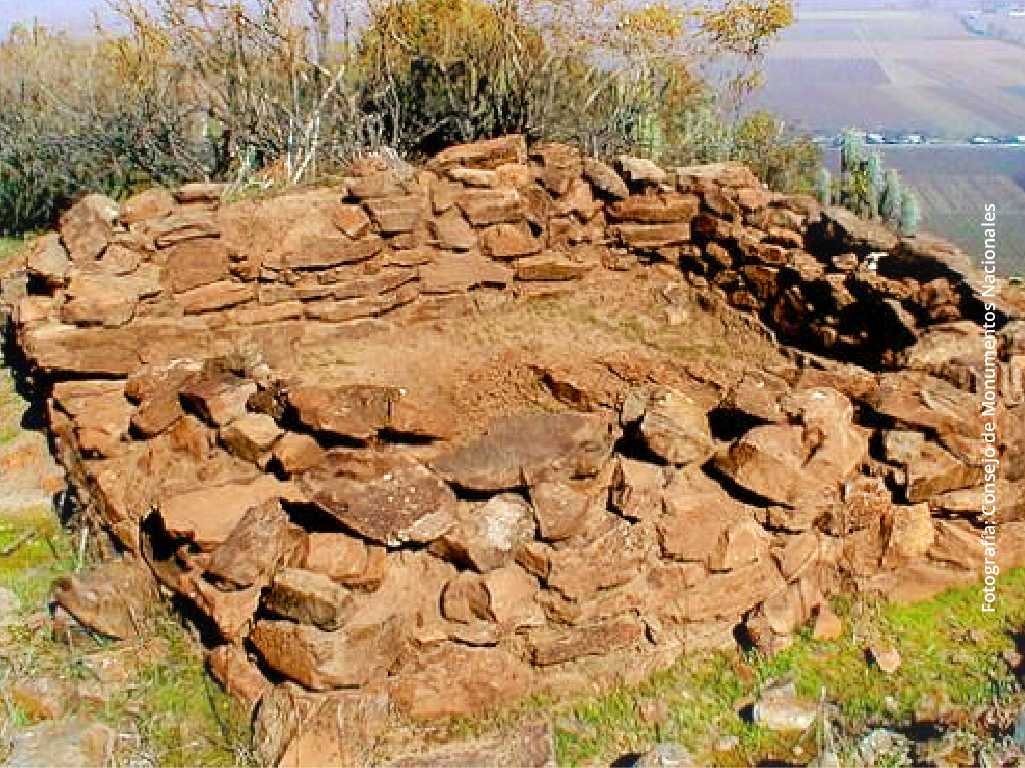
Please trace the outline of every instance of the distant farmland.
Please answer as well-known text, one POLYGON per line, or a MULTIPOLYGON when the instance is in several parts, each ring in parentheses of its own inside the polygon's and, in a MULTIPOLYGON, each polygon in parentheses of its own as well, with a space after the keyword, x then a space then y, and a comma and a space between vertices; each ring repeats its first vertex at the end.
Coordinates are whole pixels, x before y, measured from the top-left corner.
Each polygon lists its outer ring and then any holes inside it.
POLYGON ((949 139, 965 139, 975 135, 1025 135, 1025 47, 969 34, 950 10, 925 11, 868 9, 864 10, 798 11, 798 23, 771 48, 766 65, 767 84, 756 103, 784 116, 807 132, 833 134, 853 125, 865 130, 916 132, 949 139))
MULTIPOLYGON (((798 11, 798 22, 771 48, 766 65, 767 84, 755 106, 766 107, 806 133, 832 135, 852 127, 867 131, 913 133, 950 140, 963 140, 976 136, 1025 135, 1025 47, 968 33, 954 14, 954 8, 929 10, 867 9, 798 11)), ((1025 146, 905 146, 879 145, 887 166, 898 168, 905 183, 917 193, 922 203, 923 229, 952 240, 977 261, 982 245, 979 221, 986 202, 997 204, 1001 267, 1004 273, 1025 272, 1025 146)), ((836 151, 828 151, 826 161, 836 168, 836 151)))
MULTIPOLYGON (((922 229, 956 242, 976 263, 981 258, 982 238, 980 224, 986 203, 997 205, 998 263, 1003 274, 1025 273, 1025 149, 1012 147, 920 146, 879 147, 886 166, 898 169, 905 186, 913 190, 921 200, 923 216, 922 229)), ((827 163, 835 169, 838 162, 836 151, 827 152, 827 163)))

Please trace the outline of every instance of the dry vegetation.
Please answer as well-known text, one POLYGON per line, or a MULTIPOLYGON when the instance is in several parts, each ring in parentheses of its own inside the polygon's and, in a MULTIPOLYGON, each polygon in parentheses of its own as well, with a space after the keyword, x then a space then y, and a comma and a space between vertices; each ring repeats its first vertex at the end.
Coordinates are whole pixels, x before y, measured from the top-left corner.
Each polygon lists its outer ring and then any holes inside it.
POLYGON ((511 133, 577 143, 598 154, 626 150, 672 162, 732 158, 747 159, 781 185, 800 186, 817 164, 816 152, 766 116, 738 121, 737 108, 757 83, 768 43, 793 20, 789 0, 725 0, 720 4, 683 6, 654 3, 640 9, 625 0, 490 2, 483 0, 370 0, 364 7, 330 0, 255 0, 245 3, 210 0, 114 0, 125 26, 81 40, 32 26, 15 26, 0 47, 0 169, 0 231, 11 233, 48 225, 66 202, 89 189, 118 197, 143 186, 206 178, 244 182, 260 169, 274 164, 284 184, 308 183, 364 152, 384 148, 415 157, 457 142, 511 133), (714 78, 704 67, 715 61, 714 78))

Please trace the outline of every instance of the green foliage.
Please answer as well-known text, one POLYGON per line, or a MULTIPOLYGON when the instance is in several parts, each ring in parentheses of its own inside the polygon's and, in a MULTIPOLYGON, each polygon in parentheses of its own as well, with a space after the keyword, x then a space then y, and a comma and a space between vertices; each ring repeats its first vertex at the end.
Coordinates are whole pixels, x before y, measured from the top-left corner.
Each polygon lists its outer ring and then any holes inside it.
POLYGON ((815 190, 821 162, 821 153, 818 147, 805 137, 786 132, 783 122, 765 112, 758 112, 747 116, 737 123, 726 120, 714 106, 706 103, 696 108, 685 110, 677 119, 676 143, 670 146, 663 158, 668 164, 688 164, 733 160, 747 163, 769 187, 777 191, 794 192, 811 192, 815 190))
POLYGON ((921 216, 918 201, 915 195, 906 192, 901 199, 900 232, 904 237, 917 237, 921 216))
POLYGON ((902 189, 899 175, 895 169, 885 170, 881 158, 877 152, 868 153, 861 135, 849 129, 843 133, 840 156, 841 164, 840 203, 863 218, 879 218, 902 232, 916 232, 920 218, 917 201, 907 202, 909 194, 902 189), (906 204, 911 206, 905 219, 904 211, 906 204))
POLYGON ((578 4, 538 0, 367 0, 367 24, 358 38, 350 38, 347 17, 361 10, 334 0, 253 0, 244 4, 188 0, 108 0, 124 23, 88 41, 73 40, 38 27, 13 29, 0 52, 0 232, 18 233, 52 225, 58 211, 87 190, 120 197, 152 184, 171 185, 198 178, 234 181, 242 188, 252 175, 273 163, 284 186, 336 172, 363 151, 389 147, 403 155, 427 155, 455 143, 519 132, 534 140, 568 141, 598 156, 627 152, 666 161, 681 157, 749 160, 774 187, 812 189, 809 148, 764 115, 737 120, 740 101, 757 83, 766 46, 793 18, 790 0, 722 0, 721 4, 681 7, 658 1, 640 8, 630 0, 587 0, 578 4), (726 83, 705 82, 695 74, 708 61, 728 75, 726 83), (345 17, 344 40, 332 24, 345 17), (714 115, 703 115, 704 105, 714 105, 714 115))
POLYGON ((683 656, 673 668, 659 673, 637 686, 618 688, 605 695, 573 704, 556 714, 556 746, 560 765, 604 764, 625 753, 646 751, 659 739, 677 741, 690 750, 700 765, 762 765, 800 746, 806 759, 815 757, 815 733, 775 733, 757 725, 747 724, 737 714, 737 707, 758 699, 760 688, 771 681, 793 680, 798 696, 807 701, 827 701, 839 709, 838 732, 855 737, 838 744, 842 764, 856 764, 861 757, 853 750, 859 735, 881 723, 913 720, 937 705, 962 708, 958 721, 984 739, 992 736, 980 712, 991 706, 1012 703, 1018 698, 1015 676, 1001 655, 1015 648, 1014 638, 1025 623, 1025 569, 1003 573, 998 579, 998 598, 993 612, 981 613, 982 595, 980 585, 950 589, 932 600, 912 604, 882 603, 866 597, 842 597, 833 605, 844 624, 844 633, 837 641, 815 641, 807 629, 800 631, 790 647, 767 659, 754 652, 741 659, 733 652, 683 656), (874 642, 896 647, 903 663, 894 674, 885 674, 870 661, 865 649, 874 642), (669 721, 659 732, 640 718, 634 703, 648 698, 668 703, 669 721), (726 734, 737 737, 737 749, 721 752, 715 746, 726 734))
POLYGON ((833 202, 833 180, 832 175, 826 167, 819 167, 816 173, 815 182, 815 189, 816 197, 822 205, 831 205, 833 202))
POLYGON ((880 199, 879 212, 884 221, 893 226, 898 225, 902 204, 903 194, 899 175, 895 169, 891 169, 886 172, 885 185, 880 199))
POLYGON ((51 226, 62 208, 86 191, 99 191, 117 197, 149 184, 171 184, 204 176, 210 165, 209 145, 190 136, 185 127, 189 107, 167 95, 137 88, 136 84, 119 76, 110 66, 99 43, 78 41, 39 27, 14 27, 0 47, 0 233, 9 235, 51 226))

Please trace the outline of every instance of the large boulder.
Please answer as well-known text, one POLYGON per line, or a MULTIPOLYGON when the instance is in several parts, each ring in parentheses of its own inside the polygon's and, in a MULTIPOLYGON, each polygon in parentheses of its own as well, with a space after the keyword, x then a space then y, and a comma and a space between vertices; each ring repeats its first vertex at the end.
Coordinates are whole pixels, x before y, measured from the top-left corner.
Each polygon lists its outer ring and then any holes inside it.
POLYGON ((409 542, 430 542, 440 537, 454 525, 456 500, 455 494, 437 475, 415 460, 399 456, 380 464, 373 474, 356 479, 344 476, 324 477, 312 476, 304 479, 303 484, 313 502, 338 520, 348 529, 370 540, 391 546, 397 546, 409 542))
POLYGON ((560 413, 526 413, 505 417, 492 424, 486 433, 443 455, 433 462, 434 469, 449 482, 469 490, 493 492, 515 489, 527 485, 530 477, 542 471, 560 472, 568 477, 593 477, 611 452, 614 435, 610 424, 600 415, 568 411, 560 413))

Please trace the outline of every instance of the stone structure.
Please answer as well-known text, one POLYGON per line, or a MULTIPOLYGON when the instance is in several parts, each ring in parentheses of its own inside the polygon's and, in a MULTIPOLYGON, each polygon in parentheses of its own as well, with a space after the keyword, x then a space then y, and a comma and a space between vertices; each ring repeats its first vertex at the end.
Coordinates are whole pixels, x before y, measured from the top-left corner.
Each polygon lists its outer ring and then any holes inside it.
POLYGON ((985 465, 981 410, 985 363, 998 372, 997 560, 1002 567, 1025 564, 1025 406, 1020 405, 1025 333, 1019 309, 994 301, 995 342, 981 333, 986 301, 949 246, 926 238, 905 239, 805 196, 774 195, 738 164, 666 169, 629 157, 606 165, 558 144, 528 148, 519 136, 448 149, 411 177, 368 163, 338 187, 222 204, 215 184, 145 192, 119 206, 97 195, 80 200, 26 257, 25 279, 6 283, 17 342, 47 393, 50 430, 72 481, 125 549, 145 559, 164 588, 190 601, 209 622, 210 666, 233 691, 261 710, 269 758, 294 765, 305 747, 285 711, 297 707, 314 723, 325 706, 390 706, 421 720, 480 714, 542 689, 584 685, 617 671, 643 675, 687 649, 727 646, 740 634, 771 653, 807 621, 832 626, 825 598, 843 589, 877 590, 894 599, 920 599, 981 576, 985 465), (554 387, 564 411, 504 414, 479 434, 464 435, 404 388, 367 381, 318 383, 289 368, 297 352, 573 290, 596 276, 658 269, 674 270, 707 300, 735 307, 799 351, 787 371, 695 372, 673 382, 626 384, 607 408, 565 381, 554 387))

